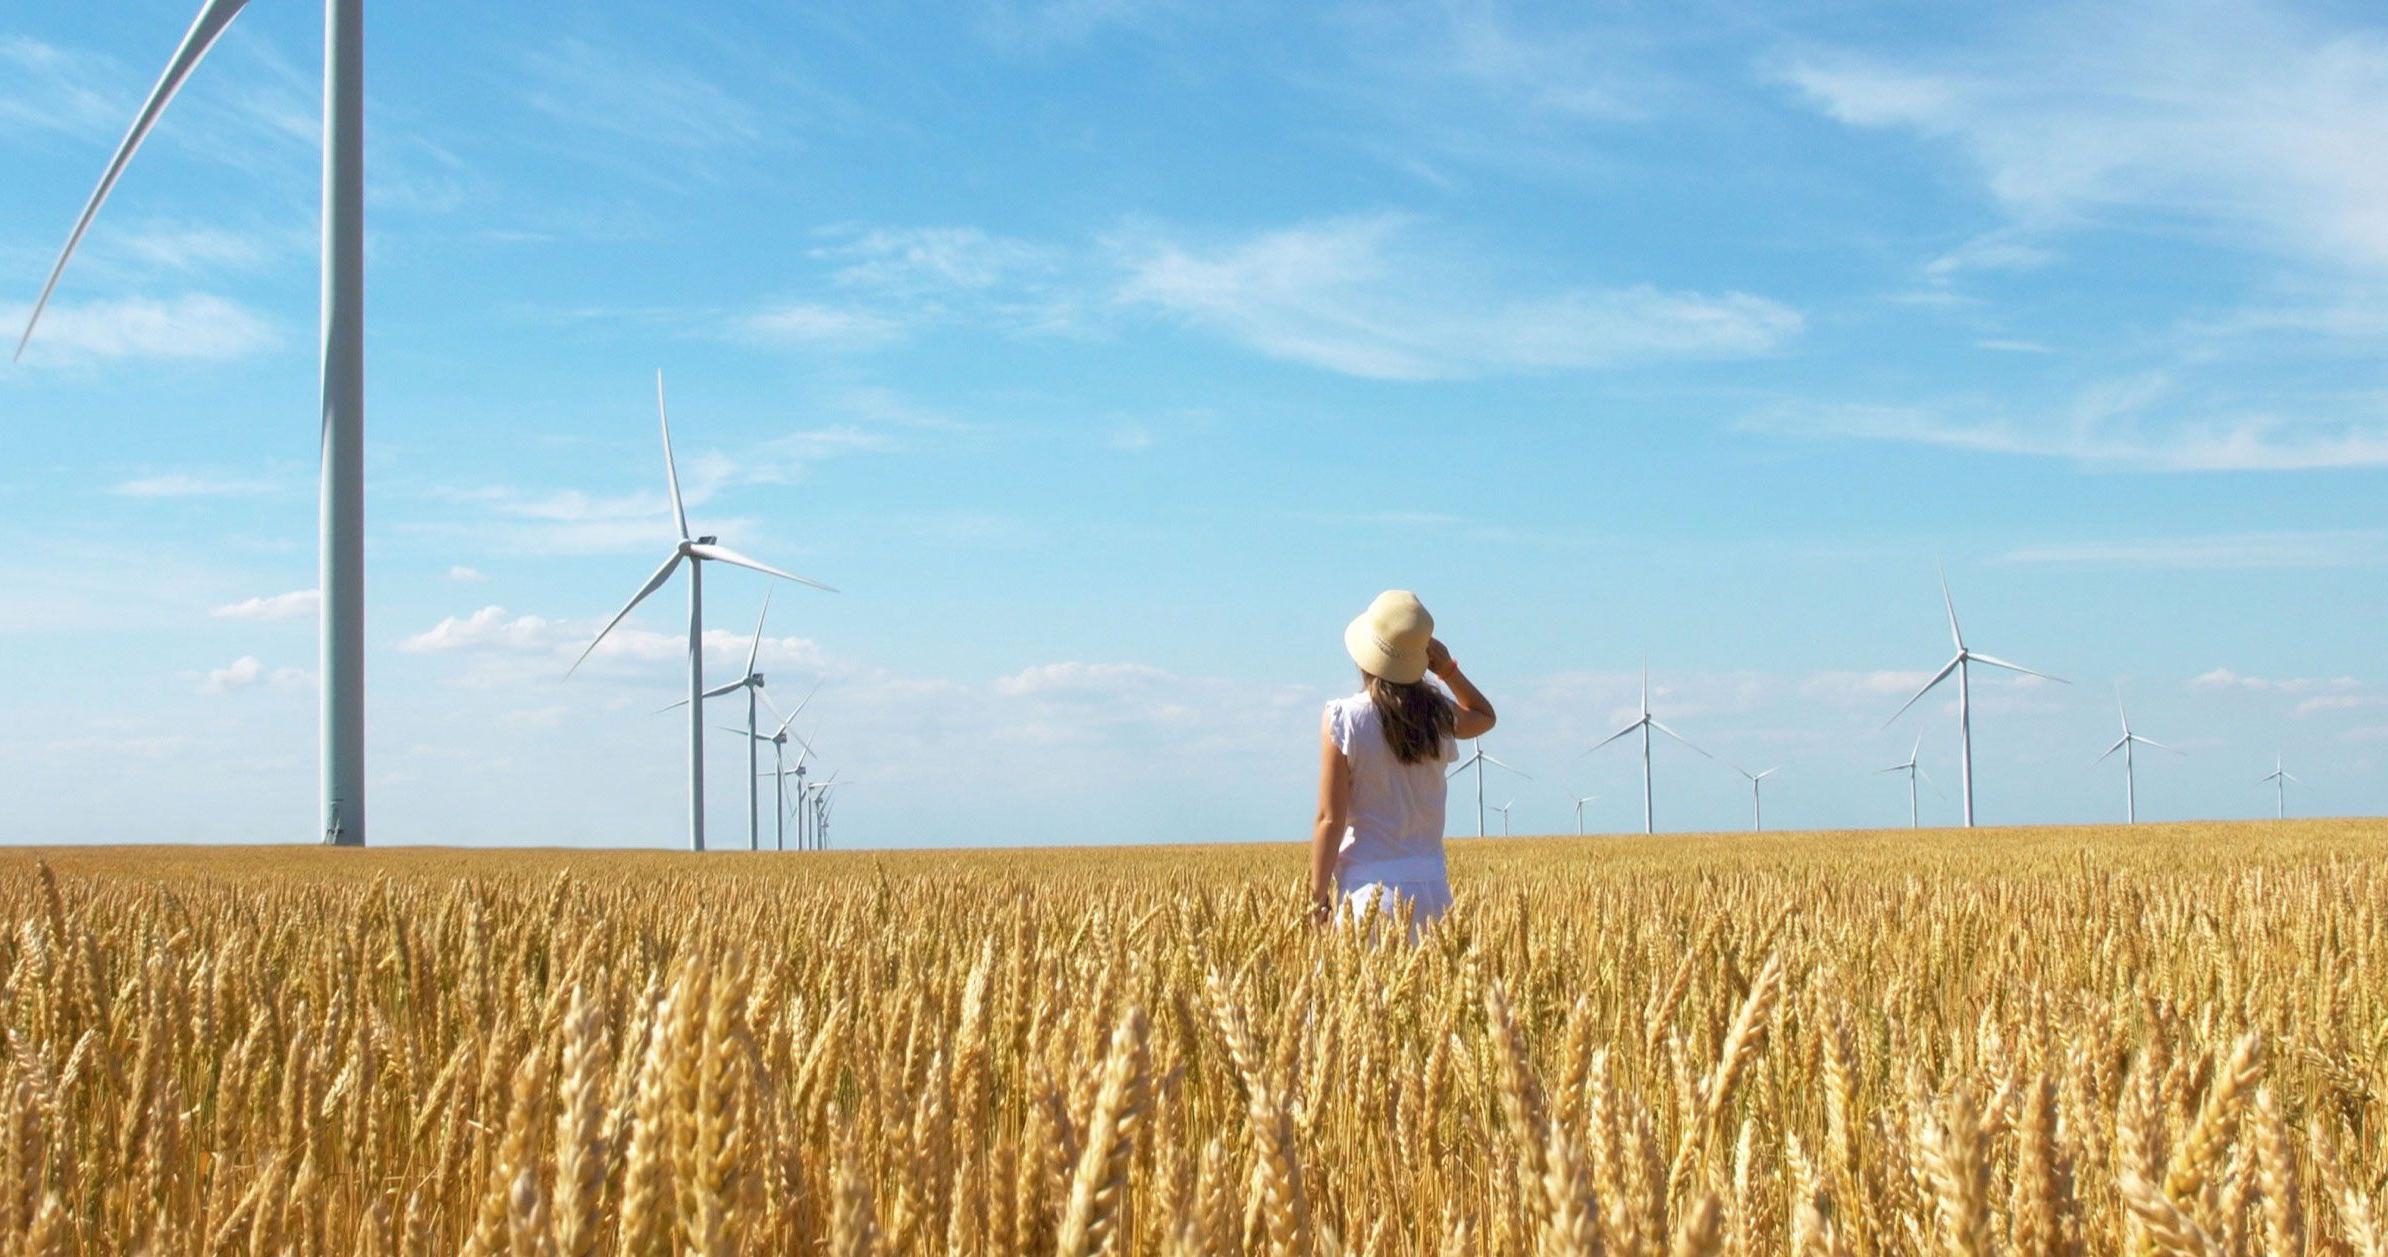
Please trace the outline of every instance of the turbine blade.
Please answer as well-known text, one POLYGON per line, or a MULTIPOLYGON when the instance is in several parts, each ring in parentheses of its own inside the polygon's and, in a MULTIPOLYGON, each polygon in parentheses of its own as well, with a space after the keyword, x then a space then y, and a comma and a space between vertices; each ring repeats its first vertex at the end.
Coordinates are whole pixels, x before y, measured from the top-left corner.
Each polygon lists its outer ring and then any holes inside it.
POLYGON ((767 587, 765 601, 761 612, 758 617, 757 627, 750 650, 750 656, 745 670, 747 675, 753 675, 759 655, 759 650, 773 590, 767 587))
POLYGON ((747 682, 744 677, 736 681, 723 684, 703 692, 702 697, 709 699, 728 695, 746 687, 747 682))
MULTIPOLYGON (((1885 728, 1893 724, 1939 683, 1947 678, 1966 657, 1962 654, 1954 658, 1920 688, 1885 724, 1885 728)), ((1920 735, 1918 745, 1920 750, 1920 735)))
POLYGON ((1653 719, 1649 722, 1653 728, 1700 754, 1713 760, 1715 757, 1708 752, 1692 743, 1662 723, 1653 719))
POLYGON ((1580 754, 1579 758, 1590 754, 1613 742, 1630 734, 1642 727, 1643 719, 1637 719, 1637 721, 1614 733, 1580 754))
POLYGON ((782 733, 787 732, 789 727, 793 722, 804 710, 824 682, 817 680, 815 685, 799 703, 786 717, 775 732, 782 733))
POLYGON ((657 369, 656 384, 659 418, 666 461, 667 481, 671 503, 680 538, 684 542, 692 539, 686 518, 683 500, 676 472, 676 464, 669 435, 668 412, 665 402, 663 371, 657 369))
POLYGON ((67 265, 107 197, 173 97, 248 0, 206 0, 110 160, 49 273, 15 349, 15 358, 19 361, 67 265))
POLYGON ((1945 565, 1941 566, 1940 573, 1940 581, 1943 587, 1944 601, 1953 639, 1957 650, 1961 652, 1965 650, 1959 623, 1953 605, 1953 600, 1946 577, 1945 565))
POLYGON ((589 656, 611 631, 641 602, 662 586, 669 578, 683 556, 676 550, 624 606, 600 631, 565 675, 569 677, 589 656))
POLYGON ((2094 763, 2101 763, 2123 748, 2135 739, 2128 735, 2119 739, 2102 753, 2094 763))
POLYGON ((1488 754, 1484 754, 1483 759, 1487 762, 1528 780, 1532 780, 1531 776, 1488 754))
POLYGON ((715 544, 693 544, 688 547, 689 553, 698 558, 732 564, 799 583, 828 592, 837 592, 833 587, 781 570, 715 544))
POLYGON ((2165 750, 2174 754, 2185 756, 2185 752, 2144 736, 2133 734, 2131 739, 2142 744, 2165 750))
POLYGON ((2020 665, 1976 652, 1969 655, 1972 660, 2000 668, 2062 684, 2070 684, 2062 678, 2036 671, 2020 665))

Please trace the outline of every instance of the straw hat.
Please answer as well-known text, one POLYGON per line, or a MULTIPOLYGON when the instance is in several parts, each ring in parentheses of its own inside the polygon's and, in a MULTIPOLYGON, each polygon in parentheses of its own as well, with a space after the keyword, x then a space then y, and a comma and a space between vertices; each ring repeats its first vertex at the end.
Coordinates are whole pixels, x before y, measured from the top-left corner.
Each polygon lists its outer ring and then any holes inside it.
POLYGON ((1390 590, 1379 595, 1364 613, 1348 625, 1345 634, 1346 650, 1362 671, 1395 683, 1407 684, 1419 682, 1427 672, 1429 644, 1433 635, 1434 619, 1415 595, 1404 590, 1390 590))

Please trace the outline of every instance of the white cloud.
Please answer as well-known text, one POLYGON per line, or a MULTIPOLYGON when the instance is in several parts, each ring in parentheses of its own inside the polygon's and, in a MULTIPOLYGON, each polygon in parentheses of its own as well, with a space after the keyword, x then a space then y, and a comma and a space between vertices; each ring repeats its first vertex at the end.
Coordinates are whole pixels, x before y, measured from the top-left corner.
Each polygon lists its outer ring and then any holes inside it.
MULTIPOLYGON (((532 614, 514 615, 501 606, 488 605, 466 616, 447 616, 431 628, 403 639, 397 649, 410 654, 449 654, 552 661, 557 676, 576 659, 605 624, 605 618, 558 620, 532 614)), ((659 632, 628 621, 614 628, 591 655, 583 670, 607 667, 654 670, 660 665, 683 665, 687 657, 685 633, 659 632)), ((816 673, 824 667, 820 648, 808 638, 765 637, 761 656, 766 663, 816 673)), ((754 641, 751 632, 709 628, 703 637, 708 664, 734 663, 742 666, 754 641)))
POLYGON ((1969 404, 1952 403, 1944 407, 1850 403, 1798 403, 1748 416, 1738 424, 1744 430, 1804 437, 1910 443, 1971 452, 2060 459, 2097 469, 2152 472, 2287 471, 2388 466, 2388 414, 2304 417, 2270 413, 2183 415, 2178 410, 2198 402, 2172 400, 2169 382, 2157 377, 2151 383, 2131 381, 2083 393, 2055 420, 2022 421, 1969 404))
POLYGON ((2267 678, 2243 674, 2224 667, 2218 667, 2190 679, 2189 685, 2192 689, 2253 691, 2294 695, 2328 691, 2339 693, 2363 689, 2363 683, 2352 676, 2324 678, 2267 678))
MULTIPOLYGON (((275 347, 281 339, 266 318, 235 302, 211 295, 193 293, 170 299, 133 298, 66 304, 51 302, 25 351, 25 362, 58 365, 142 359, 196 361, 235 359, 275 347)), ((0 325, 22 327, 30 306, 0 307, 0 325)))
POLYGON ((226 666, 208 671, 200 681, 199 692, 210 695, 221 695, 257 687, 291 687, 313 683, 313 674, 308 670, 292 667, 269 668, 254 656, 243 656, 226 666))
POLYGON ((1999 557, 2003 563, 2099 566, 2138 566, 2189 569, 2286 568, 2322 568, 2370 566, 2388 562, 2388 531, 2319 531, 2254 533, 2164 538, 2056 543, 2019 547, 1999 557))
POLYGON ((2062 228, 2118 210, 2145 212, 2215 228, 2330 267, 2388 268, 2388 128, 2388 38, 2377 31, 2337 26, 2262 0, 2195 0, 2186 4, 2065 5, 2027 15, 2017 9, 1991 39, 1919 57, 1897 57, 1840 49, 1811 49, 1782 56, 1773 69, 1817 109, 1854 127, 1902 129, 1954 149, 1978 170, 1987 190, 2024 226, 2062 228))
POLYGON ((142 498, 171 498, 225 496, 252 496, 272 492, 277 485, 265 480, 200 473, 178 472, 136 478, 113 485, 108 492, 120 496, 142 498))
POLYGON ((458 583, 484 583, 489 579, 487 575, 475 568, 464 565, 453 565, 447 571, 446 576, 448 580, 458 583))
POLYGON ((2388 700, 2375 696, 2356 694, 2332 694, 2303 699, 2293 710, 2294 716, 2303 717, 2330 712, 2356 711, 2388 706, 2388 700))
POLYGON ((526 58, 525 99, 535 109, 570 125, 597 131, 615 139, 697 151, 741 147, 762 138, 770 124, 757 109, 693 70, 655 60, 626 49, 607 47, 569 37, 526 58))
POLYGON ((312 588, 275 595, 254 597, 239 602, 216 607, 209 614, 214 617, 221 618, 273 622, 310 618, 317 614, 321 600, 320 591, 312 588))
POLYGON ((728 331, 731 338, 756 345, 786 348, 819 348, 858 351, 890 344, 903 334, 903 325, 889 318, 860 309, 837 307, 817 303, 794 301, 769 305, 731 320, 728 331))
POLYGON ((1121 238, 1113 246, 1127 272, 1118 300, 1153 310, 1276 357, 1371 379, 1426 380, 1525 372, 1597 369, 1662 359, 1738 357, 1770 353, 1800 332, 1804 318, 1788 306, 1749 294, 1670 292, 1647 285, 1569 289, 1510 296, 1510 286, 1438 257, 1418 239, 1417 224, 1402 216, 1382 214, 1313 221, 1219 244, 1191 244, 1146 232, 1121 238))
POLYGON ((50 130, 81 134, 101 134, 111 124, 122 127, 124 106, 97 85, 114 82, 113 66, 103 59, 67 50, 26 36, 0 34, 0 126, 13 133, 50 130))

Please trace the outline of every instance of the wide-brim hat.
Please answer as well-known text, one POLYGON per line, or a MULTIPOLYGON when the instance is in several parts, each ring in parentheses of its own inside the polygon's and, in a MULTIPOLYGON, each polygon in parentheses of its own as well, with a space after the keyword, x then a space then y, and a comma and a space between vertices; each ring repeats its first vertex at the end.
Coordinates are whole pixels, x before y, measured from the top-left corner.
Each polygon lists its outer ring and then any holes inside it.
POLYGON ((1346 652, 1365 673, 1399 684, 1417 683, 1425 676, 1435 620, 1413 592, 1390 589, 1374 598, 1367 611, 1350 623, 1345 632, 1346 652))

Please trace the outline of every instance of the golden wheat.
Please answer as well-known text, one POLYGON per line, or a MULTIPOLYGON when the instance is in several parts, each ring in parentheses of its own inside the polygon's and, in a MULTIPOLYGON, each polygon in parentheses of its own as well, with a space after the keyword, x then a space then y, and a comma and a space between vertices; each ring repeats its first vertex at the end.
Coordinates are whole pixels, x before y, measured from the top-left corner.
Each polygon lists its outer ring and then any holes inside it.
POLYGON ((1911 1254, 2031 1253, 2382 1254, 2388 1238, 2388 825, 2315 824, 1454 843, 1458 909, 1423 940, 1305 926, 1291 847, 760 857, 371 850, 54 850, 0 855, 0 1250, 30 1253, 756 1253, 1911 1254))

